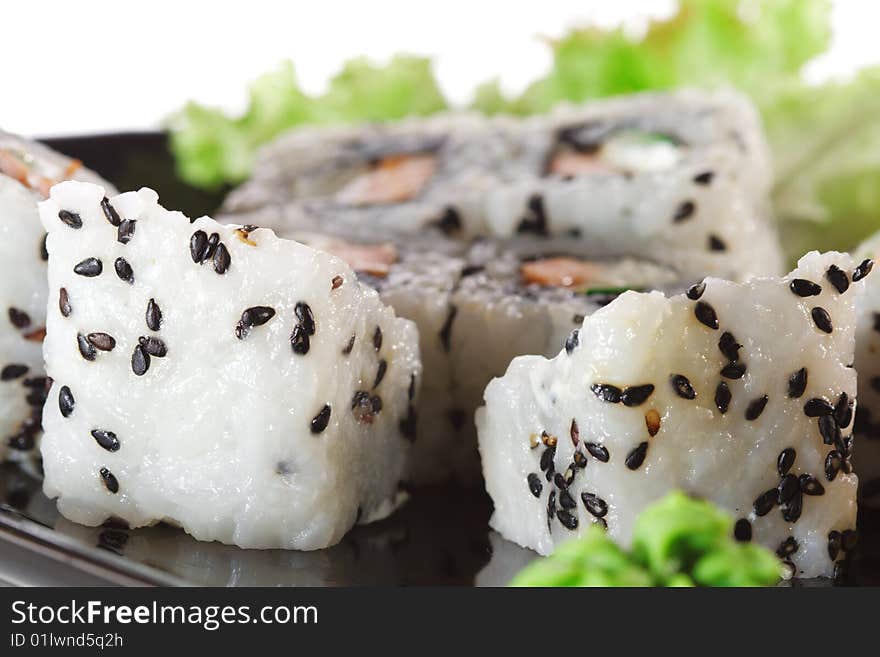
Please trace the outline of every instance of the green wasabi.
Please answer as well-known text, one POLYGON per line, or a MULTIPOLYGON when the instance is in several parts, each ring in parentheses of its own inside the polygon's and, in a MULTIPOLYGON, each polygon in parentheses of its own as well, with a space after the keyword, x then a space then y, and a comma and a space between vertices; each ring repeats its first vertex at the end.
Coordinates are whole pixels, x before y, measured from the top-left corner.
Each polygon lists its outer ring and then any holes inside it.
POLYGON ((733 536, 733 519, 709 502, 692 498, 680 492, 674 492, 644 510, 634 525, 632 549, 627 553, 596 526, 591 527, 584 535, 561 546, 552 556, 536 560, 514 577, 509 586, 553 587, 570 586, 633 587, 654 586, 670 587, 715 586, 743 587, 752 586, 771 586, 780 580, 783 565, 772 552, 755 544, 737 542, 733 536))

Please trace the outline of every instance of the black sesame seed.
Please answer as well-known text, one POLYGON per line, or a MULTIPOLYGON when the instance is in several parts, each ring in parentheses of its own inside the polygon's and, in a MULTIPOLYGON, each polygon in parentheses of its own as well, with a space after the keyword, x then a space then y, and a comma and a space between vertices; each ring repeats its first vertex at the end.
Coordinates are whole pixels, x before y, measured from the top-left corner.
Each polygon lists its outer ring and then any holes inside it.
POLYGON ((451 206, 447 206, 440 217, 429 224, 439 228, 445 235, 450 235, 459 231, 462 226, 461 218, 455 208, 451 206))
POLYGON ((49 234, 45 233, 41 242, 40 252, 40 256, 43 261, 48 261, 49 256, 47 246, 48 235, 49 234))
POLYGON ((814 282, 804 279, 797 278, 792 280, 789 286, 791 291, 796 295, 800 297, 806 297, 819 295, 821 293, 822 289, 820 285, 814 282))
POLYGON ((751 524, 747 518, 739 518, 734 525, 734 537, 739 542, 749 542, 752 538, 752 529, 751 524))
POLYGON ((727 363, 721 370, 720 373, 723 377, 734 380, 742 378, 745 373, 747 368, 745 364, 737 361, 727 363))
POLYGON ((692 300, 698 300, 703 294, 707 285, 703 282, 701 282, 691 286, 686 292, 687 297, 692 300))
POLYGON ((842 466, 843 460, 841 453, 837 450, 833 450, 826 456, 824 468, 826 478, 829 482, 835 479, 842 466))
POLYGON ((208 236, 204 231, 198 230, 193 233, 190 240, 190 249, 191 257, 194 263, 201 264, 204 260, 207 252, 208 244, 207 246, 208 236))
POLYGON ((597 384, 599 383, 591 385, 590 390, 600 399, 605 402, 612 403, 616 403, 620 402, 622 393, 621 389, 615 386, 608 384, 597 384))
POLYGON ((108 198, 104 197, 100 204, 102 210, 109 223, 115 227, 118 227, 121 223, 121 219, 114 207, 111 204, 108 198))
POLYGON ((695 304, 695 308, 694 312, 697 319, 706 326, 714 330, 718 329, 719 325, 716 313, 713 307, 704 301, 699 301, 695 304))
POLYGON ((142 336, 138 338, 139 345, 143 348, 145 352, 151 356, 160 357, 165 357, 167 354, 167 347, 163 340, 155 337, 146 337, 142 336))
POLYGON ((5 366, 0 371, 0 380, 5 381, 13 380, 24 376, 29 370, 28 366, 21 364, 10 364, 5 366))
POLYGON ((79 214, 62 209, 58 213, 59 219, 66 225, 74 229, 79 229, 83 226, 82 220, 79 214))
POLYGON ((828 553, 829 557, 832 561, 836 561, 841 548, 841 533, 833 529, 828 535, 828 553))
POLYGON ((538 475, 534 473, 530 473, 527 477, 527 481, 529 489, 534 496, 534 497, 539 498, 542 492, 543 488, 543 484, 540 479, 538 475))
POLYGON ((776 553, 779 558, 784 558, 793 554, 798 550, 799 546, 795 538, 790 536, 783 541, 777 549, 776 553))
POLYGON ((120 443, 115 433, 110 431, 96 429, 91 431, 91 434, 99 446, 110 452, 117 452, 120 448, 120 443))
POLYGON ((673 221, 676 223, 683 221, 691 217, 694 213, 696 206, 694 202, 690 200, 686 200, 678 206, 673 216, 673 221))
POLYGON ((549 521, 554 517, 556 510, 556 491, 551 491, 548 497, 547 514, 548 512, 548 528, 549 526, 549 521))
POLYGON ((574 329, 568 337, 565 342, 564 346, 566 353, 570 355, 573 351, 579 344, 579 329, 574 329))
POLYGON ((573 461, 575 466, 582 469, 586 467, 588 462, 586 457, 581 451, 576 451, 573 455, 573 461))
POLYGON ((122 280, 127 282, 133 285, 134 279, 133 269, 130 264, 123 258, 119 257, 114 261, 114 267, 118 277, 122 280))
POLYGON ((865 259, 857 266, 853 272, 852 277, 852 282, 857 282, 862 279, 870 273, 873 267, 873 261, 869 259, 865 259))
POLYGON ((780 476, 785 476, 794 464, 796 457, 796 449, 788 447, 781 451, 777 460, 777 470, 780 476))
POLYGON ((316 435, 322 433, 328 425, 331 415, 331 407, 329 404, 325 404, 316 416, 311 420, 310 425, 311 433, 316 435))
POLYGON ((78 334, 77 339, 79 350, 83 358, 89 361, 94 361, 97 355, 96 350, 83 334, 78 334))
POLYGON ((719 252, 727 251, 726 243, 717 236, 713 234, 709 236, 708 244, 709 250, 719 252))
POLYGON ((842 392, 839 397, 837 402, 835 405, 834 416, 839 427, 843 429, 847 428, 850 424, 852 420, 854 407, 854 400, 850 399, 846 392, 842 392))
POLYGON ((557 472, 554 475, 554 483, 557 488, 561 489, 565 489, 568 485, 568 484, 563 474, 557 472))
POLYGON ((225 245, 220 243, 217 247, 212 259, 215 272, 221 275, 225 274, 228 270, 231 263, 231 257, 225 245))
POLYGON ((713 171, 707 171, 702 173, 698 174, 693 178, 693 182, 700 185, 709 185, 713 179, 715 175, 713 171))
POLYGON ((767 405, 768 399, 768 395, 763 395, 751 401, 747 407, 745 414, 746 421, 755 421, 762 413, 767 405))
POLYGON ((578 518, 569 511, 564 509, 560 509, 557 513, 557 517, 561 523, 569 530, 576 530, 578 526, 578 518))
POLYGON ((654 384, 645 384, 641 385, 625 387, 620 396, 620 400, 625 406, 634 407, 641 405, 650 397, 654 390, 654 384))
POLYGON ((723 355, 731 361, 737 361, 739 357, 739 350, 742 345, 738 343, 732 333, 724 331, 721 336, 718 343, 719 349, 723 355))
POLYGON ((256 306, 248 308, 242 312, 240 319, 233 331, 238 339, 243 339, 247 337, 252 327, 261 326, 265 324, 275 316, 275 309, 265 306, 256 306))
POLYGON ((776 488, 771 488, 760 495, 755 501, 753 505, 754 512, 758 517, 767 515, 776 503, 777 502, 778 492, 776 488))
POLYGON ((606 502, 594 494, 585 491, 581 493, 581 498, 583 503, 590 514, 597 518, 601 518, 605 516, 609 510, 606 502))
POLYGON ((105 486, 110 493, 118 493, 119 489, 119 484, 116 478, 106 467, 102 467, 99 472, 105 486))
POLYGON ((107 333, 99 332, 92 332, 86 336, 89 343, 97 349, 104 352, 112 351, 116 345, 115 339, 107 333))
POLYGON ((447 317, 439 333, 439 337, 445 352, 449 352, 450 348, 451 333, 453 322, 457 314, 457 306, 451 305, 447 317))
POLYGON ((383 341, 383 337, 381 329, 379 326, 376 326, 372 339, 372 341, 375 351, 379 352, 381 349, 383 341))
POLYGON ((546 448, 540 458, 539 466, 541 471, 553 470, 554 466, 554 461, 556 450, 556 446, 554 445, 546 448))
POLYGON ((212 259, 220 242, 220 238, 219 234, 215 232, 211 234, 208 238, 203 256, 202 261, 205 261, 209 259, 212 259))
POLYGON ((68 386, 63 386, 60 388, 58 401, 59 405, 59 409, 63 417, 67 418, 73 413, 75 405, 75 400, 73 394, 68 386))
POLYGON ((782 507, 782 516, 787 522, 796 523, 802 514, 803 504, 803 496, 800 490, 798 490, 790 501, 782 507))
POLYGON ((149 354, 144 349, 142 345, 138 344, 134 348, 131 360, 131 365, 133 373, 138 376, 144 375, 148 370, 150 366, 151 358, 149 354))
POLYGON ((833 327, 829 313, 824 308, 818 307, 812 308, 811 315, 813 320, 817 328, 822 331, 829 334, 833 332, 833 327))
POLYGON ((137 220, 129 220, 127 219, 122 221, 117 230, 117 242, 124 244, 128 244, 135 234, 137 220))
POLYGON ((299 301, 294 308, 293 311, 299 321, 299 325, 302 326, 303 330, 310 335, 315 335, 315 317, 312 313, 311 307, 303 301, 299 301))
POLYGON ((336 274, 331 280, 331 290, 335 290, 339 288, 343 284, 344 280, 342 276, 336 274))
POLYGON ((812 398, 805 403, 804 410, 805 415, 809 417, 818 417, 832 414, 834 410, 833 406, 826 400, 821 398, 812 398))
POLYGON ((847 273, 835 265, 832 264, 826 272, 826 278, 834 287, 841 294, 847 291, 850 283, 847 273))
POLYGON ((570 427, 570 437, 574 447, 577 447, 579 443, 579 428, 577 423, 575 419, 572 419, 570 427))
POLYGON ((680 397, 688 400, 692 400, 696 398, 696 393, 688 379, 684 376, 680 374, 675 374, 670 377, 670 382, 676 394, 680 397))
POLYGON ((627 454, 625 461, 627 468, 631 470, 636 470, 641 466, 646 456, 648 446, 648 442, 642 442, 627 454))
POLYGON ((347 344, 343 349, 341 353, 344 355, 349 355, 353 349, 356 337, 355 335, 352 335, 347 344))
POLYGON ((377 373, 374 381, 373 388, 378 387, 381 383, 386 373, 387 367, 387 363, 385 359, 380 359, 378 365, 377 373))
POLYGON ((777 503, 781 505, 789 502, 800 489, 799 484, 798 477, 789 473, 782 477, 777 489, 778 496, 777 499, 777 503))
POLYGON ((830 445, 835 444, 840 440, 841 433, 836 420, 833 415, 824 415, 819 417, 818 426, 819 432, 824 444, 830 445))
POLYGON ((825 491, 823 485, 813 476, 805 473, 800 475, 799 478, 800 489, 805 495, 814 496, 819 496, 823 495, 825 491))
POLYGON ((31 318, 26 312, 11 306, 8 310, 8 317, 13 326, 19 329, 23 329, 27 327, 31 324, 31 318))
POLYGON ((601 462, 608 462, 610 458, 609 450, 604 445, 596 443, 585 443, 585 446, 590 454, 595 458, 601 462))
POLYGON ((72 309, 69 298, 69 295, 66 288, 61 287, 59 293, 59 309, 63 317, 69 317, 72 312, 72 309))
POLYGON ((808 372, 806 368, 802 368, 790 375, 788 382, 788 398, 799 398, 804 394, 808 379, 808 372))
POLYGON ((307 354, 310 348, 310 340, 308 332, 300 325, 296 325, 293 330, 290 337, 291 346, 294 353, 301 355, 307 354))
POLYGON ((729 407, 732 395, 726 382, 720 381, 716 388, 714 399, 715 404, 719 411, 722 415, 726 413, 729 407))
POLYGON ((567 490, 563 488, 559 494, 559 504, 565 509, 571 509, 576 507, 576 503, 574 499, 567 490))
POLYGON ((100 275, 103 270, 103 266, 101 260, 93 257, 90 257, 78 263, 74 268, 74 273, 86 277, 95 277, 100 275))
POLYGON ((148 303, 145 317, 147 326, 150 330, 159 331, 162 323, 162 313, 160 308, 156 302, 155 299, 151 298, 148 303))
POLYGON ((849 552, 855 549, 858 542, 858 531, 851 529, 845 529, 841 535, 841 546, 844 551, 849 552))

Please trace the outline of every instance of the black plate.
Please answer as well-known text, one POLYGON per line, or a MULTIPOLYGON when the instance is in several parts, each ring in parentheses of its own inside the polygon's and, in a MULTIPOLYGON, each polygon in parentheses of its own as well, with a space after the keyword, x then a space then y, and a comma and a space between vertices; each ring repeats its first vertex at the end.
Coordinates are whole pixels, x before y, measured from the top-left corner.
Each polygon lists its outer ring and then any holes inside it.
MULTIPOLYGON (((133 531, 110 526, 89 529, 61 519, 53 503, 41 493, 39 479, 10 464, 0 465, 0 539, 66 566, 95 574, 105 581, 128 584, 255 585, 333 586, 342 585, 501 585, 536 555, 502 539, 487 527, 492 503, 483 489, 468 490, 452 485, 413 489, 410 501, 388 520, 352 530, 338 546, 319 551, 245 550, 217 543, 198 542, 176 528, 162 525, 133 531)), ((43 140, 50 146, 82 161, 124 191, 146 186, 156 189, 163 204, 192 216, 212 213, 219 205, 226 190, 207 194, 178 180, 164 133, 126 133, 43 140)), ((880 511, 861 510, 859 515, 860 543, 840 583, 852 585, 880 585, 880 511)), ((808 583, 829 585, 827 579, 808 583)), ((5 555, 0 544, 0 563, 5 555)))

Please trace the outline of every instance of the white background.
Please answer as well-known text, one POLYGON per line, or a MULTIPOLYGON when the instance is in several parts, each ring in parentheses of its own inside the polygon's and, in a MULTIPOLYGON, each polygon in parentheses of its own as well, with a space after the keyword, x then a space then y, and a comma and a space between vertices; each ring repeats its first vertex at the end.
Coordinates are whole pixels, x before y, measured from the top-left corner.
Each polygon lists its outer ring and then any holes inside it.
MULTIPOLYGON (((319 92, 345 59, 363 54, 380 61, 399 51, 432 56, 442 88, 452 103, 466 103, 475 84, 500 74, 504 89, 516 92, 548 69, 551 53, 541 39, 561 35, 567 27, 595 22, 608 26, 622 20, 634 31, 644 26, 647 16, 666 17, 674 10, 675 0, 548 0, 536 1, 440 0, 316 0, 296 2, 250 0, 231 2, 174 1, 130 2, 103 0, 4 2, 0 44, 0 127, 32 136, 154 127, 189 98, 237 111, 244 106, 246 83, 287 57, 294 60, 302 84, 308 91, 319 92)), ((846 74, 867 63, 880 62, 880 3, 873 0, 836 0, 833 15, 835 38, 831 51, 809 66, 809 79, 818 80, 846 74)))

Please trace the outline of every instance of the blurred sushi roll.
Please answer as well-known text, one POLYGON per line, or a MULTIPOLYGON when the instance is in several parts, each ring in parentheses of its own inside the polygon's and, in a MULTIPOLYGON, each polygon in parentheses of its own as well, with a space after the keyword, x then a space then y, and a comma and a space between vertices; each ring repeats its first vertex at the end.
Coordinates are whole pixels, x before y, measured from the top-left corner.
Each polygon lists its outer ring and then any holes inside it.
POLYGON ((486 487, 495 505, 490 525, 508 539, 545 555, 595 523, 624 545, 630 541, 634 518, 646 505, 676 488, 708 499, 736 515, 735 537, 742 541, 754 540, 774 550, 801 577, 830 576, 856 544, 856 478, 850 464, 856 374, 852 367, 855 343, 856 309, 869 265, 858 265, 845 253, 804 255, 795 271, 783 278, 754 278, 742 285, 710 277, 679 295, 627 292, 583 321, 577 343, 551 360, 536 355, 514 358, 504 375, 488 384, 476 421, 486 487), (851 285, 828 284, 826 279, 839 280, 838 271, 846 272, 851 285))
POLYGON ((396 125, 293 131, 263 149, 250 181, 231 193, 223 209, 231 221, 269 226, 279 231, 316 230, 358 240, 425 241, 437 243, 467 243, 478 237, 493 237, 524 253, 562 250, 585 257, 633 256, 676 267, 684 274, 697 278, 710 274, 739 279, 781 273, 782 261, 778 240, 770 219, 767 196, 773 173, 755 109, 744 98, 732 92, 681 91, 663 94, 647 94, 560 108, 550 115, 525 119, 502 117, 487 119, 465 114, 406 121, 396 125))
MULTIPOLYGON (((448 322, 443 338, 451 360, 453 401, 452 417, 457 418, 457 431, 475 449, 476 441, 474 413, 481 404, 485 387, 495 377, 503 375, 514 358, 521 355, 534 354, 549 357, 574 349, 580 342, 579 329, 585 318, 606 305, 626 290, 685 289, 680 275, 670 268, 631 258, 590 259, 550 254, 525 257, 488 243, 476 244, 468 255, 469 264, 452 296, 448 322)), ((474 464, 480 463, 474 451, 474 464)))
MULTIPOLYGON (((42 410, 49 384, 43 368, 42 345, 45 333, 47 294, 46 235, 40 223, 36 204, 48 194, 49 187, 62 180, 72 179, 102 183, 112 190, 111 186, 81 164, 40 144, 0 131, 0 259, 5 265, 0 280, 0 420, 0 461, 6 459, 20 461, 37 455, 42 410)), ((76 219, 69 216, 68 221, 75 224, 76 219)))
MULTIPOLYGON (((857 310, 856 348, 854 364, 858 374, 858 404, 855 416, 856 446, 852 460, 858 478, 862 503, 874 507, 880 506, 880 280, 870 276, 864 282, 865 292, 857 310)), ((867 239, 853 254, 859 262, 871 262, 880 254, 880 232, 867 239)), ((865 265, 850 277, 835 273, 836 285, 843 287, 868 271, 865 265)))
POLYGON ((315 234, 297 234, 300 241, 343 258, 358 273, 360 281, 373 287, 398 315, 417 323, 424 373, 413 438, 414 448, 409 480, 415 484, 436 483, 452 477, 465 484, 478 484, 481 475, 473 417, 486 385, 493 377, 502 375, 513 358, 523 354, 554 355, 578 343, 578 328, 585 318, 627 289, 685 289, 678 273, 670 268, 634 259, 587 259, 556 255, 523 257, 494 243, 479 241, 460 257, 385 244, 361 244, 315 234))

